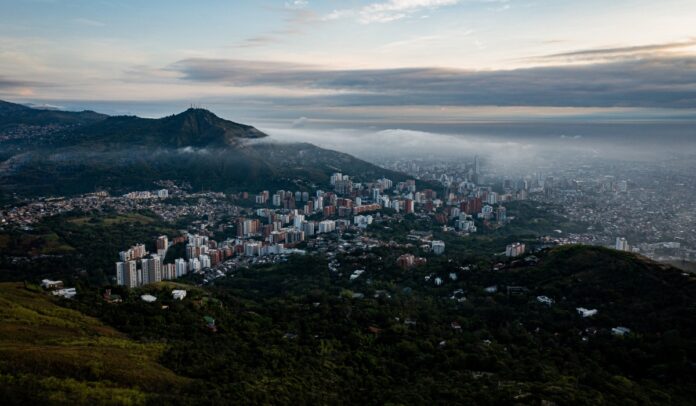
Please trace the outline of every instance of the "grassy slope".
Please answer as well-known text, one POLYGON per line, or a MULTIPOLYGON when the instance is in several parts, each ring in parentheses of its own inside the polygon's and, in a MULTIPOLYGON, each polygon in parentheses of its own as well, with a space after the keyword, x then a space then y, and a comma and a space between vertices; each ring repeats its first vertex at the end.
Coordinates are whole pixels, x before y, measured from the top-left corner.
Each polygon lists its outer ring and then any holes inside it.
POLYGON ((6 283, 0 285, 0 394, 11 403, 17 403, 40 399, 58 402, 85 403, 122 403, 141 404, 155 396, 167 393, 173 393, 186 385, 188 381, 162 366, 156 361, 165 349, 161 344, 142 344, 129 339, 122 334, 98 321, 79 312, 58 306, 50 296, 25 289, 22 284, 6 283))

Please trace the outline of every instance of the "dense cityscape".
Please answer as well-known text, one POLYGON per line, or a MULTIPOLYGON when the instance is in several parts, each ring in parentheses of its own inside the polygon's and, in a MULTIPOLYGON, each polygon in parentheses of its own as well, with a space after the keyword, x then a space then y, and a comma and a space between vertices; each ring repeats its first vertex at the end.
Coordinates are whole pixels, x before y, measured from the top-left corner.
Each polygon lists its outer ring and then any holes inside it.
MULTIPOLYGON (((581 233, 571 233, 563 238, 564 242, 589 244, 616 247, 616 240, 625 239, 630 243, 630 250, 660 261, 693 260, 696 256, 696 206, 693 193, 696 187, 695 178, 688 174, 695 169, 692 156, 675 157, 669 160, 636 162, 596 158, 580 157, 573 161, 554 162, 550 160, 543 168, 512 173, 492 167, 484 167, 483 182, 493 186, 494 195, 503 202, 514 194, 521 198, 552 205, 552 211, 586 225, 587 229, 581 233)), ((459 184, 470 177, 470 169, 459 162, 443 160, 414 162, 394 160, 387 163, 388 168, 403 170, 419 179, 438 180, 459 184)))
MULTIPOLYGON (((245 192, 232 195, 216 192, 191 193, 169 181, 158 182, 164 188, 153 191, 136 191, 113 197, 103 191, 72 198, 42 198, 2 210, 0 220, 3 227, 18 226, 28 229, 45 217, 73 211, 115 210, 120 213, 142 210, 153 211, 165 221, 194 219, 188 227, 193 234, 160 237, 155 243, 156 251, 150 257, 142 245, 122 252, 114 275, 118 284, 133 287, 162 280, 175 279, 190 272, 203 272, 227 262, 252 262, 254 257, 268 257, 275 261, 316 249, 315 237, 337 232, 348 246, 363 247, 369 236, 364 233, 375 221, 386 224, 401 219, 405 215, 420 216, 463 238, 480 228, 495 229, 515 220, 506 214, 506 202, 527 200, 547 204, 548 213, 560 215, 587 226, 582 232, 565 232, 559 229, 549 237, 557 244, 593 244, 639 253, 660 261, 682 261, 696 258, 693 241, 696 207, 686 192, 696 187, 691 177, 677 178, 675 171, 665 164, 610 162, 602 161, 556 170, 552 168, 516 176, 506 176, 486 166, 477 155, 469 162, 388 161, 387 165, 393 169, 406 171, 420 181, 428 181, 433 188, 417 189, 415 180, 397 183, 385 178, 365 183, 353 182, 348 174, 334 173, 331 178, 332 191, 263 191, 255 195, 245 192), (186 256, 164 264, 168 247, 176 243, 186 243, 186 256), (209 230, 234 231, 235 237, 218 242, 208 239, 209 230)), ((431 249, 437 254, 444 253, 444 242, 428 240, 431 249)), ((373 240, 374 245, 386 245, 391 241, 373 240)), ((413 264, 413 258, 405 258, 406 263, 413 264)))

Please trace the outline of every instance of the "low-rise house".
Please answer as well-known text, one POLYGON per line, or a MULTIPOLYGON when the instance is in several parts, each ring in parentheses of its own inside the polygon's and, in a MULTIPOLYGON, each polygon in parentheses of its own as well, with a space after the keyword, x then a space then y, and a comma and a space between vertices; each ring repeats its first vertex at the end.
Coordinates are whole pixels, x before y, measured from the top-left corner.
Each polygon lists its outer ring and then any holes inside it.
POLYGON ((350 279, 351 281, 356 279, 366 271, 364 270, 356 270, 351 274, 350 279))
POLYGON ((114 294, 111 293, 111 289, 106 289, 103 295, 103 299, 108 303, 121 303, 122 299, 120 295, 114 294))
POLYGON ((599 310, 595 309, 588 309, 581 307, 577 308, 576 307, 577 312, 584 318, 591 317, 597 314, 599 310))
POLYGON ((554 300, 546 296, 537 296, 537 298, 536 298, 538 302, 550 306, 554 304, 554 300))
POLYGON ((173 289, 172 294, 173 299, 178 300, 182 300, 186 297, 187 293, 187 291, 185 290, 174 290, 173 289))
POLYGON ((65 288, 63 289, 59 289, 52 292, 53 295, 62 297, 68 299, 70 299, 77 295, 76 288, 65 288))
POLYGON ((62 289, 64 286, 63 282, 58 280, 59 281, 55 281, 47 279, 43 279, 41 283, 41 286, 45 289, 51 289, 49 290, 58 289, 62 289))
POLYGON ((623 336, 630 333, 631 331, 629 328, 621 326, 619 326, 611 329, 612 334, 619 336, 623 336))

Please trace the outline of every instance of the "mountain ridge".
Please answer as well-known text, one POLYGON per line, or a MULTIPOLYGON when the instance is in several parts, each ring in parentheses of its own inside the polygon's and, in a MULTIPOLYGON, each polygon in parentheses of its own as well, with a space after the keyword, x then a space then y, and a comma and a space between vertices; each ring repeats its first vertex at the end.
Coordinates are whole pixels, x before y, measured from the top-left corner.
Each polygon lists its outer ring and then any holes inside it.
POLYGON ((51 109, 39 109, 20 104, 0 100, 0 130, 8 126, 25 125, 82 125, 94 123, 103 120, 109 116, 89 110, 76 112, 51 109))
POLYGON ((156 119, 127 116, 107 117, 91 123, 77 125, 37 136, 28 136, 0 144, 0 194, 37 195, 68 195, 103 190, 119 193, 131 190, 154 187, 155 182, 163 179, 185 182, 200 190, 235 191, 254 191, 291 188, 304 190, 319 185, 328 187, 331 173, 340 172, 353 176, 357 181, 370 181, 386 175, 396 182, 409 178, 404 174, 385 169, 344 153, 321 148, 309 143, 270 142, 268 135, 252 126, 223 119, 208 110, 191 108, 180 113, 156 119))
POLYGON ((233 146, 238 145, 240 140, 264 138, 268 135, 251 126, 238 123, 221 118, 208 110, 191 108, 183 112, 156 119, 133 116, 112 116, 94 124, 76 129, 71 134, 59 141, 58 145, 66 146, 78 143, 102 143, 107 145, 128 143, 135 145, 143 145, 155 147, 171 147, 175 148, 194 147, 217 147, 229 145, 233 146))

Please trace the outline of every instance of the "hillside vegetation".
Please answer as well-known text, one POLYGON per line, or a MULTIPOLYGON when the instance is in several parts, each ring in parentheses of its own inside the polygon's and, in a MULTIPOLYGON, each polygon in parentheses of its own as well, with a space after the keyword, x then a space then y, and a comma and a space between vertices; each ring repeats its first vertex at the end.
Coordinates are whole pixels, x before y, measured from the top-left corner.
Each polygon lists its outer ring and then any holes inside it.
POLYGON ((176 393, 187 386, 190 380, 181 377, 159 364, 158 359, 166 348, 161 344, 146 344, 136 342, 94 318, 58 305, 54 299, 46 294, 25 288, 21 283, 1 283, 0 288, 0 398, 6 404, 58 403, 63 404, 143 404, 156 398, 163 401, 171 400, 176 393))
MULTIPOLYGON (((407 179, 404 174, 384 169, 349 155, 303 143, 275 143, 267 140, 267 135, 254 127, 229 121, 203 109, 189 109, 181 113, 157 119, 149 119, 130 116, 102 117, 46 135, 26 136, 18 140, 0 142, 0 201, 16 193, 21 196, 52 195, 70 195, 105 190, 116 193, 155 188, 154 182, 165 179, 190 184, 195 190, 234 191, 255 191, 281 189, 305 190, 311 186, 327 185, 333 171, 349 174, 359 181, 373 180, 385 175, 394 181, 407 179)), ((38 124, 47 112, 5 102, 0 108, 0 119, 19 120, 19 111, 26 115, 29 124, 34 116, 38 124)), ((63 113, 70 117, 84 113, 63 113)))
POLYGON ((648 404, 688 405, 696 395, 694 361, 696 354, 696 312, 692 303, 696 290, 694 278, 672 268, 660 266, 632 255, 594 247, 572 246, 539 253, 539 266, 511 266, 495 273, 487 267, 461 271, 462 261, 433 258, 425 266, 404 271, 394 265, 395 254, 388 250, 339 256, 341 270, 331 274, 324 260, 312 256, 294 258, 288 263, 242 270, 181 302, 172 300, 167 285, 157 285, 135 290, 121 290, 125 303, 115 306, 104 304, 95 293, 88 292, 70 305, 97 317, 140 340, 169 343, 163 363, 179 374, 197 380, 206 398, 212 402, 272 404, 424 404, 428 403, 511 404, 582 404, 587 405, 648 404), (138 296, 147 291, 168 309, 141 301, 138 296), (598 310, 598 314, 584 319, 576 310, 579 306, 598 310), (214 318, 217 328, 213 333, 205 328, 205 317, 214 318), (356 266, 366 270, 356 281, 348 278, 356 266), (554 299, 554 305, 545 305, 536 300, 541 294, 554 299), (624 337, 611 332, 617 326, 631 329, 624 337), (437 275, 445 282, 439 286, 432 282, 437 275), (447 277, 452 272, 459 274, 457 281, 447 277), (520 289, 508 294, 509 285, 520 289))

